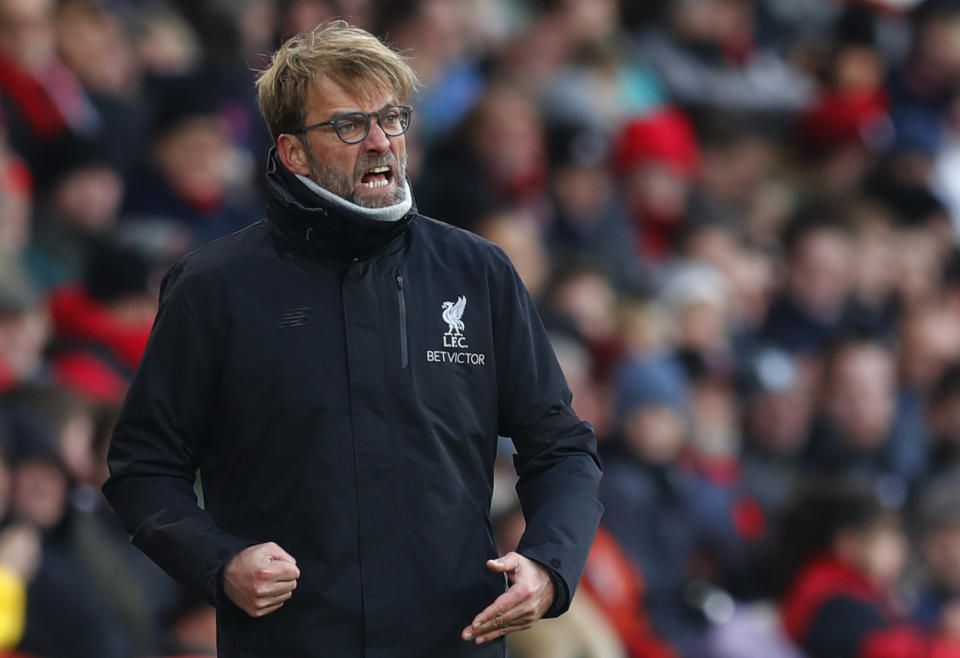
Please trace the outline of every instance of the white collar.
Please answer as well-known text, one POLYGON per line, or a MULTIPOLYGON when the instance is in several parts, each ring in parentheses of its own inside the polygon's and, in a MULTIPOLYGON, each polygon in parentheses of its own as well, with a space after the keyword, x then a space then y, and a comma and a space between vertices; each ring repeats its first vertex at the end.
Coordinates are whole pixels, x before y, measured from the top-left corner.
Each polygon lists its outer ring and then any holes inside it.
POLYGON ((369 208, 358 205, 339 196, 322 187, 310 178, 299 174, 295 174, 296 178, 310 190, 318 195, 326 201, 344 210, 361 215, 371 220, 392 222, 397 221, 407 214, 412 206, 412 199, 407 181, 403 179, 403 200, 393 205, 376 208, 369 208))

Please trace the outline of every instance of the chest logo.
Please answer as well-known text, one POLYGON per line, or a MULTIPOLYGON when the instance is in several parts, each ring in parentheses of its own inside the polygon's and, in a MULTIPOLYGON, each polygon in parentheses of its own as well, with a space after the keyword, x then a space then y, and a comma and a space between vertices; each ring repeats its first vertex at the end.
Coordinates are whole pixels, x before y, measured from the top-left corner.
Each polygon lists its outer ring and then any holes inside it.
POLYGON ((308 307, 299 307, 283 310, 279 321, 276 326, 281 329, 307 326, 310 308, 308 307))
POLYGON ((485 365, 485 355, 463 351, 470 348, 465 335, 465 324, 462 318, 468 301, 464 295, 459 295, 456 301, 444 301, 441 305, 441 317, 447 326, 447 330, 442 336, 443 350, 428 350, 426 354, 428 362, 474 365, 485 365))
POLYGON ((465 326, 462 318, 466 305, 466 297, 461 295, 456 302, 446 301, 442 303, 442 318, 448 324, 448 329, 444 336, 444 347, 467 347, 463 333, 465 326))

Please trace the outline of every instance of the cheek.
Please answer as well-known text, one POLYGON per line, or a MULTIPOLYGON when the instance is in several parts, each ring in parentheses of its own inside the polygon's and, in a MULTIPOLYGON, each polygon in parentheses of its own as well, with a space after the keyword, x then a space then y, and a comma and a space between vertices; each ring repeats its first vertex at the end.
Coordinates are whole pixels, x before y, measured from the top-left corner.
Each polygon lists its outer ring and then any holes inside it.
POLYGON ((400 138, 392 139, 391 150, 398 163, 405 164, 406 158, 407 157, 405 143, 405 138, 401 136, 400 138))

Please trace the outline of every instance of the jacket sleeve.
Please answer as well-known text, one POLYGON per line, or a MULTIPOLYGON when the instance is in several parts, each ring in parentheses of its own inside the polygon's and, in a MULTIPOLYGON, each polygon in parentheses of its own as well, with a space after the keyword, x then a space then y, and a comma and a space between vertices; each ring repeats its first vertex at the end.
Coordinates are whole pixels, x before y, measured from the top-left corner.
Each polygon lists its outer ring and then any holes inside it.
POLYGON ((500 435, 511 437, 516 447, 515 465, 519 476, 517 490, 526 522, 526 528, 517 551, 547 567, 555 584, 556 597, 546 616, 557 616, 566 610, 578 584, 602 514, 597 494, 601 472, 593 429, 577 417, 571 406, 571 395, 532 300, 513 268, 508 265, 494 320, 495 356, 497 375, 500 435))
POLYGON ((204 306, 208 313, 200 314, 196 309, 200 307, 191 278, 184 276, 180 263, 169 270, 161 288, 159 310, 146 349, 115 426, 108 455, 110 475, 102 490, 130 534, 132 543, 176 579, 204 593, 213 606, 224 603, 219 574, 229 558, 251 543, 219 529, 210 515, 199 507, 193 488, 204 438, 210 431, 220 369, 209 314, 210 305, 204 306))

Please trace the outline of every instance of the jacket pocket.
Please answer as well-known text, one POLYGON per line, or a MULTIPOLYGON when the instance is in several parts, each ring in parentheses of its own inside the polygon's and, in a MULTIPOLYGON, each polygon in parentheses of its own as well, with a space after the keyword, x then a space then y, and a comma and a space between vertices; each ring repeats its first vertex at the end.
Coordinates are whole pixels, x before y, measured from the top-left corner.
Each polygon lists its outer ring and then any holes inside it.
POLYGON ((401 369, 406 369, 409 363, 406 308, 406 304, 403 274, 397 269, 395 276, 397 287, 397 295, 400 324, 401 369))

